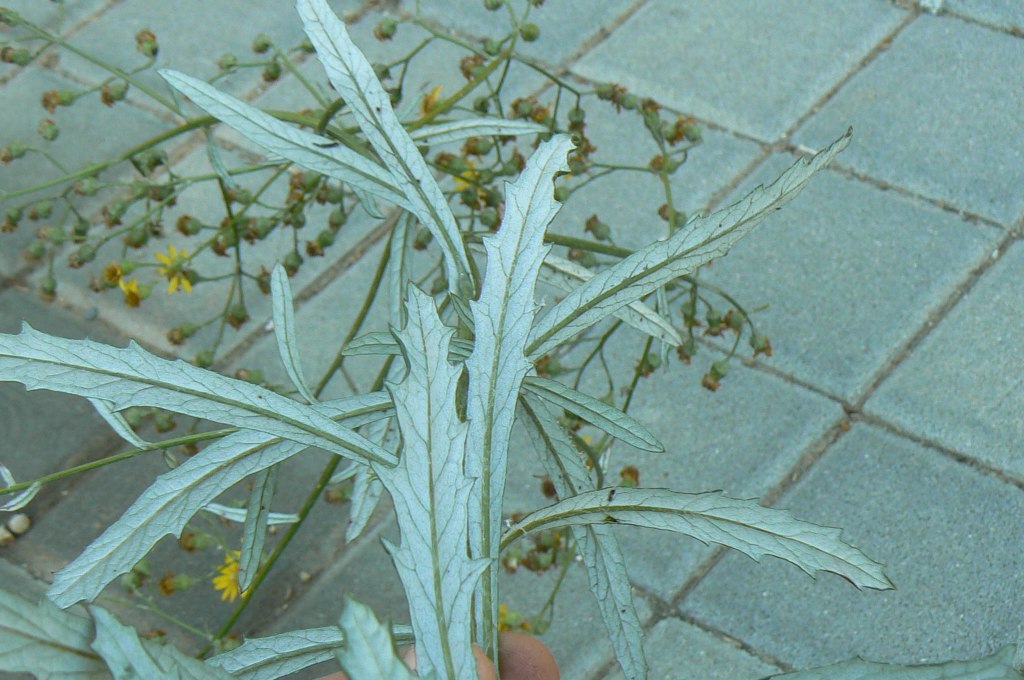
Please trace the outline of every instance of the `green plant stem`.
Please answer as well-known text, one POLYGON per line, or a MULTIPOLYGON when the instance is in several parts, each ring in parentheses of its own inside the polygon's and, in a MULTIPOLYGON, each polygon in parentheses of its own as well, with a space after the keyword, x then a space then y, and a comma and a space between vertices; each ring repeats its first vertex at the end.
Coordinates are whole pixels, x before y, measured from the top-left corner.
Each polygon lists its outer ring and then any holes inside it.
MULTIPOLYGON (((348 345, 359 331, 373 304, 387 268, 390 257, 390 235, 387 246, 386 244, 373 278, 369 285, 369 292, 365 297, 362 305, 352 326, 340 345, 336 354, 314 390, 314 394, 318 396, 324 389, 343 364, 345 357, 344 352, 348 345)), ((395 225, 401 214, 396 212, 390 219, 392 223, 390 229, 395 225)))
POLYGON ((64 48, 127 82, 133 87, 146 94, 169 110, 177 112, 178 108, 172 100, 168 99, 144 83, 134 78, 127 72, 86 51, 76 47, 59 36, 52 34, 41 27, 25 19, 19 15, 16 15, 16 22, 27 29, 41 39, 64 48))
POLYGON ((162 450, 174 447, 222 437, 237 431, 238 427, 222 429, 154 442, 146 447, 136 448, 111 456, 72 467, 28 481, 20 482, 4 488, 0 488, 0 496, 21 491, 34 484, 42 485, 128 459, 140 454, 157 450, 162 450))
MULTIPOLYGON (((340 456, 333 456, 331 461, 324 468, 317 482, 299 512, 297 521, 291 525, 266 561, 261 565, 248 589, 241 595, 241 600, 227 620, 213 636, 213 640, 198 653, 196 657, 203 658, 212 650, 215 641, 226 636, 248 605, 277 560, 300 529, 319 497, 328 484, 341 460, 340 456)), ((377 391, 381 388, 395 356, 389 356, 385 361, 372 389, 377 391)), ((315 392, 314 396, 319 396, 319 392, 315 392)))
POLYGON ((178 618, 147 600, 140 602, 113 596, 108 596, 103 599, 124 606, 129 606, 149 611, 190 633, 201 639, 209 641, 211 637, 209 633, 187 623, 178 618))

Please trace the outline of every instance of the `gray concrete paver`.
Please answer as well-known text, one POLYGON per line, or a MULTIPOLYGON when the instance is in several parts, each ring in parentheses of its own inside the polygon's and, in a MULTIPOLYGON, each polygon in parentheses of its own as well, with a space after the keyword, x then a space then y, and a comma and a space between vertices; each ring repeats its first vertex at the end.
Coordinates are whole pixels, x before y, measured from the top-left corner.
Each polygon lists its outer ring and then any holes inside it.
POLYGON ((786 663, 802 669, 858 656, 874 660, 909 663, 980 657, 1016 639, 1024 595, 1016 583, 1024 561, 1011 547, 1024 539, 1024 525, 994 518, 1020 518, 1024 500, 1018 488, 908 441, 863 424, 856 424, 775 507, 790 509, 796 517, 843 529, 844 539, 884 565, 896 591, 859 591, 842 579, 825 573, 813 580, 793 566, 768 557, 760 565, 740 555, 727 555, 681 604, 684 611, 786 663))
MULTIPOLYGON (((751 314, 759 329, 771 338, 774 356, 759 360, 851 402, 855 401, 893 354, 966 279, 969 271, 986 258, 1002 233, 999 229, 969 223, 927 204, 825 171, 814 177, 804 191, 777 215, 772 215, 702 276, 728 291, 751 309, 765 304, 769 308, 751 314)), ((794 161, 788 154, 763 165, 725 204, 743 195, 757 183, 771 181, 794 161)), ((855 136, 850 148, 869 143, 855 136)))
POLYGON ((1008 140, 1018 139, 1024 129, 1024 99, 1007 95, 1024 89, 1024 52, 1020 38, 948 16, 922 15, 896 37, 889 48, 857 75, 794 135, 794 141, 814 148, 831 140, 835 130, 852 124, 859 140, 844 153, 839 163, 878 179, 1009 225, 1024 214, 1024 195, 1018 190, 1024 180, 1024 148, 1008 140))
POLYGON ((947 10, 1018 33, 1024 32, 1024 6, 1014 0, 945 0, 942 6, 947 10))
MULTIPOLYGON (((740 649, 734 644, 720 639, 710 633, 676 618, 667 618, 660 621, 647 633, 648 637, 645 643, 650 667, 649 680, 757 680, 780 671, 774 667, 740 649)), ((605 676, 602 680, 623 680, 623 673, 617 668, 605 676)))
POLYGON ((924 437, 1019 477, 1024 476, 1024 463, 1021 459, 1021 443, 1024 439, 1024 422, 1018 415, 1024 411, 1024 385, 1021 368, 1024 363, 1024 349, 1018 339, 1024 331, 1020 310, 1024 301, 1020 283, 1024 270, 1024 244, 1017 242, 982 277, 914 351, 879 388, 865 406, 866 410, 916 435, 924 437))
POLYGON ((904 13, 888 3, 838 0, 808 4, 798 0, 746 2, 742 0, 708 3, 696 1, 656 0, 646 4, 604 42, 587 54, 573 68, 574 72, 591 80, 620 82, 639 94, 654 97, 675 108, 765 141, 776 141, 853 67, 902 19, 904 13))

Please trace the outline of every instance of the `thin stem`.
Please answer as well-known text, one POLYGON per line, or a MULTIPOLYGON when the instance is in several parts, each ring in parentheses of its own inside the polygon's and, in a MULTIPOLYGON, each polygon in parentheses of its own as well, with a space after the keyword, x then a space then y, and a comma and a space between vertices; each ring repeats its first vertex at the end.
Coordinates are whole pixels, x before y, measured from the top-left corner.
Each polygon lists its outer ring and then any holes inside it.
POLYGON ((237 431, 238 427, 222 429, 154 442, 145 447, 136 448, 111 456, 79 465, 39 477, 33 480, 17 483, 0 489, 0 496, 24 490, 34 484, 44 485, 65 478, 128 459, 140 454, 157 450, 162 450, 174 447, 222 437, 237 431))

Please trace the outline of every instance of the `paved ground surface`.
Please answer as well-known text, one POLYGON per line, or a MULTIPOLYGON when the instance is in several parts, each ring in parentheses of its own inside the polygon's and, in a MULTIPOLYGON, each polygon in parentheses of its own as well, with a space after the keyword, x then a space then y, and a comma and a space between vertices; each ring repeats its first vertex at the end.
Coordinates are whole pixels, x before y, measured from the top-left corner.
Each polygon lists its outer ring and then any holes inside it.
MULTIPOLYGON (((734 367, 715 395, 699 387, 701 369, 674 361, 641 383, 632 411, 671 447, 664 456, 617 449, 616 460, 638 464, 645 484, 695 491, 720 488, 844 530, 845 538, 885 565, 896 591, 861 593, 836 576, 809 577, 772 558, 760 564, 674 536, 622 533, 656 678, 752 678, 857 656, 901 663, 981 656, 1019 638, 1024 607, 1024 457, 1024 242, 1024 10, 1019 0, 948 0, 938 13, 890 0, 591 0, 586 3, 548 0, 534 54, 545 64, 588 82, 615 81, 702 121, 705 140, 673 180, 680 204, 688 213, 721 205, 785 168, 801 151, 825 145, 852 125, 856 134, 850 148, 796 200, 707 272, 708 279, 753 307, 768 304, 755 318, 774 343, 774 357, 734 367)), ((4 3, 116 63, 135 63, 133 35, 148 26, 159 35, 163 63, 196 75, 211 76, 221 51, 243 54, 258 31, 291 45, 302 37, 290 3, 274 0, 168 3, 119 0, 67 0, 62 18, 55 2, 8 0, 4 3)), ((238 628, 254 635, 336 622, 344 592, 402 620, 405 606, 377 537, 395 533, 383 512, 362 541, 344 547, 345 507, 320 502, 298 546, 238 628)), ((31 225, 0 237, 0 331, 15 332, 21 320, 56 334, 121 342, 131 335, 157 351, 172 351, 163 334, 170 320, 218 307, 220 300, 153 295, 140 313, 88 290, 84 269, 63 280, 55 303, 41 302, 36 291, 44 272, 19 255, 33 235, 31 225)), ((30 508, 34 529, 0 553, 0 583, 23 591, 29 576, 46 580, 128 505, 165 465, 155 453, 104 475, 90 474, 49 486, 30 508)), ((26 480, 124 448, 85 402, 0 385, 0 459, 26 480)), ((376 220, 354 219, 329 257, 308 262, 296 280, 304 357, 312 375, 328 365, 344 322, 355 315, 350 291, 370 280, 385 232, 376 220)), ((108 111, 93 99, 54 114, 65 140, 52 153, 73 169, 169 125, 142 98, 108 111)), ((24 68, 0 68, 0 143, 34 138, 42 91, 93 84, 103 75, 95 66, 64 52, 24 68)), ((581 569, 572 569, 546 639, 571 679, 618 678, 581 569)), ((656 234, 657 219, 636 207, 657 188, 640 182, 590 192, 581 208, 567 207, 557 225, 571 233, 590 212, 619 227, 628 246, 656 234)), ((228 335, 222 370, 256 366, 282 381, 269 335, 255 321, 228 335)), ((489 35, 498 25, 477 0, 421 0, 421 12, 471 38, 489 35)), ((269 106, 310 106, 292 74, 268 88, 250 72, 225 79, 220 86, 269 106)), ((231 611, 204 583, 160 604, 211 630, 231 611)), ((605 157, 631 158, 644 133, 610 114, 590 121, 605 157)), ((295 509, 325 460, 312 454, 292 461, 281 484, 281 509, 295 509)), ((526 613, 545 599, 555 575, 509 577, 505 598, 526 613)), ((509 510, 540 504, 532 459, 514 460, 509 510)), ((0 187, 14 190, 53 175, 36 156, 0 168, 0 187)), ((457 81, 456 51, 428 54, 414 84, 457 81)), ((357 41, 376 56, 386 49, 370 38, 376 9, 353 28, 357 41)), ((225 163, 248 158, 249 148, 224 132, 225 163)), ((206 163, 203 146, 191 139, 178 151, 185 163, 206 163)), ((527 92, 541 84, 531 72, 513 71, 511 87, 527 92)), ((144 612, 125 615, 144 627, 174 627, 144 612)), ((269 303, 254 295, 249 312, 260 323, 269 315, 269 303)), ((154 568, 182 553, 170 542, 154 558, 154 568)), ((640 340, 623 337, 613 351, 632 357, 640 340)), ((353 383, 366 386, 374 367, 353 368, 353 383)), ((403 27, 394 49, 414 44, 416 30, 403 27)), ((213 208, 209 196, 183 208, 196 215, 213 208)), ((207 574, 213 565, 199 556, 192 573, 207 574)), ((301 72, 322 81, 312 61, 301 72)), ((697 363, 715 358, 709 345, 697 363)))

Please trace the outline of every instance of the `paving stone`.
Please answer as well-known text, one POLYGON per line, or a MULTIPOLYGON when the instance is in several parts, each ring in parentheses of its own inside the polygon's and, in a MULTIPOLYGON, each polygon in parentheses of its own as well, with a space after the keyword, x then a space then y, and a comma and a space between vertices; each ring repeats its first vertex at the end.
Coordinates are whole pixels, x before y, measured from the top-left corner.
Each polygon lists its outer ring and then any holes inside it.
MULTIPOLYGON (((705 278, 733 294, 747 308, 769 305, 752 316, 759 329, 770 337, 775 354, 764 362, 850 401, 855 401, 899 345, 907 340, 965 279, 967 272, 985 258, 1000 234, 998 229, 972 224, 927 204, 825 171, 813 178, 804 192, 735 246, 729 255, 705 270, 705 278)), ((785 155, 761 167, 733 197, 743 196, 755 183, 771 181, 793 162, 785 155)))
MULTIPOLYGON (((530 10, 528 21, 537 24, 541 29, 539 38, 533 43, 519 42, 516 49, 526 56, 550 64, 560 64, 596 37, 601 35, 613 26, 617 19, 637 3, 630 0, 594 0, 587 4, 587 12, 582 12, 571 4, 551 3, 530 10)), ((441 0, 418 0, 414 3, 407 0, 401 9, 412 12, 418 4, 421 14, 446 25, 474 36, 500 39, 510 31, 509 15, 505 7, 495 11, 487 11, 479 0, 461 1, 458 11, 452 12, 452 5, 441 0)), ((519 14, 526 3, 513 3, 514 10, 519 14)))
POLYGON ((866 410, 915 433, 1018 476, 1024 475, 1024 466, 1020 454, 1020 444, 1024 437, 1024 422, 1017 416, 1024 408, 1024 389, 1020 368, 1024 359, 1024 351, 1017 340, 1024 329, 1019 312, 1023 300, 1020 283, 1024 268, 1024 244, 1017 242, 993 266, 882 385, 866 404, 866 410))
POLYGON ((945 0, 944 8, 949 11, 1000 27, 1007 30, 1018 32, 1024 32, 1024 6, 1013 0, 945 0))
POLYGON ((796 517, 825 525, 842 527, 844 539, 884 565, 896 591, 858 591, 841 578, 823 574, 812 580, 793 566, 768 557, 760 565, 740 555, 727 555, 682 603, 684 611, 782 661, 801 669, 857 657, 901 663, 917 663, 983 656, 1018 638, 1024 597, 1016 577, 1024 566, 1024 558, 1012 548, 1024 539, 1021 522, 995 519, 1019 517, 1024 508, 1024 497, 1017 488, 929 450, 860 423, 840 439, 777 506, 791 510, 796 517))
MULTIPOLYGON (((50 115, 39 105, 43 92, 56 89, 81 90, 79 86, 49 71, 33 70, 3 86, 3 103, 0 110, 4 111, 5 128, 0 137, 0 146, 16 141, 45 150, 67 169, 74 170, 114 156, 130 146, 124 140, 143 140, 165 129, 167 124, 132 106, 121 105, 108 109, 93 95, 78 101, 70 108, 59 108, 50 115), (59 138, 51 143, 44 142, 36 132, 38 122, 49 117, 57 123, 61 131, 59 138), (105 130, 117 129, 118 134, 108 134, 105 130)), ((38 153, 30 153, 22 158, 0 167, 0 191, 15 192, 64 175, 38 153)), ((26 217, 14 233, 0 233, 0 275, 10 275, 25 265, 22 253, 42 223, 32 223, 26 217)), ((1 208, 28 206, 31 202, 60 193, 58 188, 14 197, 0 201, 1 208)), ((76 196, 79 206, 85 209, 95 202, 76 196)), ((58 203, 53 212, 55 218, 67 212, 58 203)), ((113 173, 104 173, 100 179, 109 180, 113 173)))
MULTIPOLYGON (((91 459, 99 449, 109 444, 113 435, 106 424, 85 399, 43 390, 27 391, 18 383, 4 382, 0 384, 0 432, 5 433, 0 448, 0 461, 7 465, 19 481, 26 481, 91 459)), ((119 338, 111 329, 100 322, 87 320, 79 313, 54 304, 41 303, 33 292, 17 288, 10 288, 0 293, 0 333, 18 333, 24 320, 37 330, 76 338, 89 337, 96 340, 114 342, 119 338)), ((45 488, 42 495, 49 495, 45 488)))
MULTIPOLYGON (((776 668, 743 651, 730 642, 724 641, 701 629, 675 618, 668 618, 660 621, 648 632, 645 647, 650 667, 649 680, 757 680, 780 671, 776 668)), ((618 669, 605 676, 605 680, 619 680, 625 677, 618 669)))
POLYGON ((641 95, 651 96, 672 107, 766 141, 778 139, 870 51, 899 22, 904 13, 887 3, 833 0, 809 5, 798 0, 747 2, 742 0, 708 3, 691 0, 656 0, 645 5, 609 38, 586 55, 572 69, 591 80, 620 82, 641 95))
MULTIPOLYGON (((145 63, 145 57, 136 50, 135 36, 140 30, 149 29, 158 37, 159 53, 156 66, 136 74, 134 78, 170 98, 170 91, 155 68, 171 68, 205 80, 219 73, 216 62, 223 53, 232 52, 242 63, 263 59, 270 55, 255 55, 250 48, 256 34, 265 33, 282 49, 289 49, 300 43, 304 36, 293 3, 283 3, 272 0, 227 0, 218 3, 194 3, 184 12, 181 7, 168 4, 142 5, 135 3, 119 3, 104 13, 101 20, 92 23, 74 36, 72 43, 113 65, 128 70, 145 63)), ((61 64, 77 76, 91 82, 106 79, 108 72, 76 55, 61 52, 61 64)), ((235 92, 245 92, 260 82, 260 69, 243 69, 218 80, 218 87, 235 92)), ((149 100, 150 105, 160 106, 149 100)))
POLYGON ((849 81, 830 101, 793 136, 796 142, 817 148, 833 138, 837 130, 853 124, 858 140, 841 156, 841 164, 906 189, 1006 223, 1014 221, 1024 214, 1024 197, 1017 189, 1024 180, 1024 149, 1005 140, 1019 137, 1024 129, 1024 101, 1005 94, 1024 88, 1024 52, 1020 38, 946 16, 922 15, 895 38, 890 48, 849 81), (1000 64, 1000 69, 990 69, 989 64, 1000 64))

